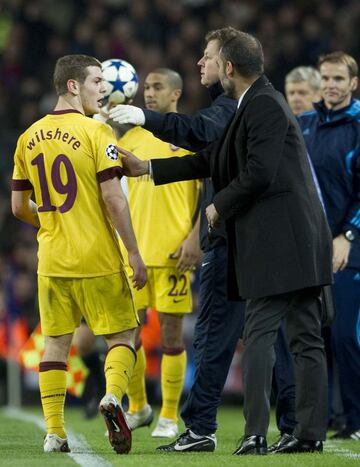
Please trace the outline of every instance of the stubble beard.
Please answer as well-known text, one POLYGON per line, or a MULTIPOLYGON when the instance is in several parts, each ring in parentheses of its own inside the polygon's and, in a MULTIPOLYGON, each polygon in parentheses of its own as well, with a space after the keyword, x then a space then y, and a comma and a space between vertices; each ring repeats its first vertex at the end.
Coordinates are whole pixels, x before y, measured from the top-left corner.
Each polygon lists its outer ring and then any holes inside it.
POLYGON ((226 93, 224 94, 233 99, 237 99, 236 91, 234 83, 229 80, 226 77, 226 81, 224 81, 223 86, 225 92, 226 93))

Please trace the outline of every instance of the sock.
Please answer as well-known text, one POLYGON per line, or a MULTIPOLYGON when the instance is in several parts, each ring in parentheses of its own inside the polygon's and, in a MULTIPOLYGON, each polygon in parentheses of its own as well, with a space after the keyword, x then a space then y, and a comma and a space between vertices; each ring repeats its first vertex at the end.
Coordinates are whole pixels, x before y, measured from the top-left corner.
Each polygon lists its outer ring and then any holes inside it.
POLYGON ((133 373, 128 386, 127 394, 129 399, 129 412, 134 413, 144 408, 148 401, 147 400, 145 381, 146 359, 145 352, 142 344, 137 351, 137 358, 133 373))
POLYGON ((99 393, 103 393, 105 390, 105 384, 104 369, 103 364, 100 358, 100 355, 98 351, 94 351, 82 357, 82 359, 90 372, 88 376, 92 375, 92 382, 96 385, 95 392, 99 393))
POLYGON ((62 438, 66 438, 66 434, 64 430, 64 406, 66 393, 67 377, 67 365, 62 362, 41 362, 39 366, 39 384, 42 406, 48 434, 56 434, 62 438))
POLYGON ((187 360, 186 351, 182 349, 174 349, 172 352, 168 351, 163 353, 161 365, 161 378, 162 400, 162 406, 160 416, 177 421, 177 415, 179 403, 184 381, 187 360))
POLYGON ((123 396, 126 392, 129 382, 131 378, 136 360, 136 354, 134 349, 124 344, 119 344, 110 348, 107 354, 105 362, 106 393, 111 393, 115 395, 120 403, 123 396))

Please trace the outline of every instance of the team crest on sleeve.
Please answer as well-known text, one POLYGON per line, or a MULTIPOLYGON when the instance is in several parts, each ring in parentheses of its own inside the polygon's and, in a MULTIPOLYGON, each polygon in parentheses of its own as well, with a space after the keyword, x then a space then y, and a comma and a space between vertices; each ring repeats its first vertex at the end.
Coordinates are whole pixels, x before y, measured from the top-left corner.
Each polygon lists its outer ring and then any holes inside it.
POLYGON ((118 152, 115 145, 113 144, 109 144, 106 148, 105 153, 106 151, 106 156, 111 160, 118 160, 119 156, 118 152))

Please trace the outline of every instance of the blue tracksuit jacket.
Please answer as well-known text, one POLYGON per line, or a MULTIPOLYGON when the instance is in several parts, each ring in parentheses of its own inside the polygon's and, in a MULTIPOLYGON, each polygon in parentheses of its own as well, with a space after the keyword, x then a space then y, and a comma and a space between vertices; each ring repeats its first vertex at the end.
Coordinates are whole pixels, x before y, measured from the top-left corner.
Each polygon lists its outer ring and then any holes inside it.
POLYGON ((357 230, 358 236, 352 244, 348 266, 353 268, 360 269, 360 101, 353 98, 348 106, 335 112, 327 109, 323 101, 314 105, 315 110, 300 115, 298 119, 301 127, 308 151, 318 179, 330 227, 334 237, 350 228, 357 230))

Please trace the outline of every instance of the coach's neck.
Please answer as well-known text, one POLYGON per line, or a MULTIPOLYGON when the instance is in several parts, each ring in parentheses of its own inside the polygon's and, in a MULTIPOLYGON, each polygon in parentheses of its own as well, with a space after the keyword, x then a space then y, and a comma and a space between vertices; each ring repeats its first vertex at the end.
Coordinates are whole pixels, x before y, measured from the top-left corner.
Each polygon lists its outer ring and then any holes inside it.
POLYGON ((239 99, 243 94, 260 76, 261 75, 256 75, 249 77, 245 77, 238 74, 235 74, 233 84, 234 82, 234 94, 236 99, 239 99))

